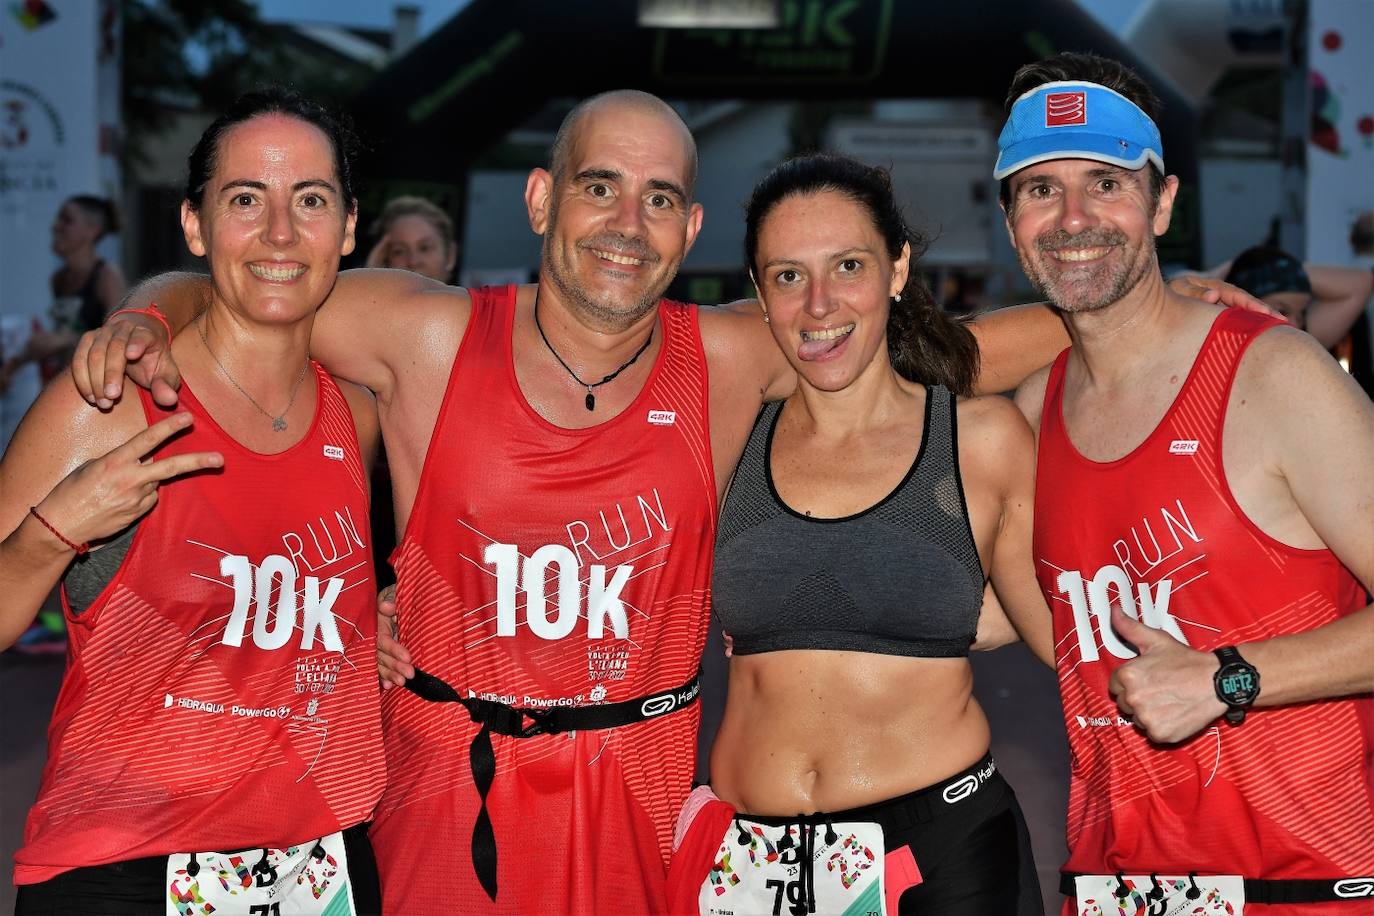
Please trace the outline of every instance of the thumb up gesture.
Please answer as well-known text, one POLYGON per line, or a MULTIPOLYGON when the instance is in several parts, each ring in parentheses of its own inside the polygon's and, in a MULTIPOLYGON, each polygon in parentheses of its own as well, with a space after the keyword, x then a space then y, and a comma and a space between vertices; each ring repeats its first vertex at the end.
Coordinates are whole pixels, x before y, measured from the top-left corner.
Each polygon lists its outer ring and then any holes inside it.
POLYGON ((1186 740, 1204 729, 1225 712, 1227 707, 1216 696, 1212 678, 1220 663, 1212 653, 1194 650, 1167 632, 1145 625, 1114 605, 1110 622, 1116 634, 1139 653, 1116 669, 1109 680, 1109 691, 1123 715, 1131 717, 1137 727, 1156 743, 1169 744, 1186 740))

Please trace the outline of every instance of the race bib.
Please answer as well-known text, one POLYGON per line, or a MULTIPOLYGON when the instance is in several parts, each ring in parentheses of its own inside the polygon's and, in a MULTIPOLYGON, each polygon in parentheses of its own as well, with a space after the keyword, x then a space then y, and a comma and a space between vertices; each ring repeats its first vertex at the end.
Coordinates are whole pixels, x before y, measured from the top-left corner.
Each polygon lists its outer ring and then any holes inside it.
POLYGON ((1240 876, 1172 876, 1126 875, 1121 879, 1114 875, 1101 876, 1080 876, 1075 879, 1076 895, 1079 916, 1242 916, 1244 905, 1244 881, 1240 876), (1124 889, 1125 896, 1117 896, 1124 889))
POLYGON ((705 916, 778 916, 806 912, 807 895, 802 873, 802 830, 814 831, 814 846, 810 872, 816 913, 849 916, 886 916, 883 892, 884 842, 881 826, 870 822, 832 823, 834 843, 826 843, 827 830, 825 824, 776 826, 759 824, 742 817, 731 821, 699 896, 699 912, 705 916))
POLYGON ((167 873, 168 896, 165 916, 349 916, 356 916, 348 879, 348 869, 342 833, 334 833, 316 842, 280 849, 268 849, 265 859, 261 849, 232 853, 196 853, 194 857, 197 867, 192 869, 192 854, 170 855, 167 873))

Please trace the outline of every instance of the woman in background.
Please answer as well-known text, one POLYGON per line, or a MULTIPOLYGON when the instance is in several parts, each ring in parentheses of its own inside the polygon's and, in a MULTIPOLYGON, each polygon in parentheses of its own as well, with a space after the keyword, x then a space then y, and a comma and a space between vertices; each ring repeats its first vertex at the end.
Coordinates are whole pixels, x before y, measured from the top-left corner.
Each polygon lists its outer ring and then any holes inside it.
MULTIPOLYGON (((0 393, 6 390, 14 374, 30 363, 38 363, 40 378, 44 384, 66 368, 81 333, 99 327, 124 296, 127 285, 119 267, 100 258, 95 247, 106 236, 120 232, 119 214, 110 199, 91 195, 76 195, 63 202, 51 227, 51 248, 63 263, 50 277, 52 300, 45 328, 36 318, 29 339, 22 350, 0 363, 0 393)), ((41 608, 36 619, 14 644, 15 651, 32 655, 60 655, 66 652, 66 630, 60 611, 54 605, 41 608)))
POLYGON ((414 196, 400 196, 389 201, 371 228, 371 235, 377 240, 367 260, 367 267, 383 267, 409 270, 446 284, 452 284, 457 251, 453 222, 447 213, 426 199, 414 196))

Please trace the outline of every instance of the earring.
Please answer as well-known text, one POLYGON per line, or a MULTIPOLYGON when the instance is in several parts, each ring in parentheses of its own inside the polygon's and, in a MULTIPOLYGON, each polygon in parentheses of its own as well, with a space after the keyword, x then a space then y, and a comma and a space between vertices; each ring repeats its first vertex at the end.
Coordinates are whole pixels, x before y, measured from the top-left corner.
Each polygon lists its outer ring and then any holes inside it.
POLYGON ((899 303, 902 301, 902 296, 899 292, 893 296, 893 301, 899 303))
POLYGON ((770 323, 770 319, 768 314, 765 309, 762 315, 764 323, 770 323))

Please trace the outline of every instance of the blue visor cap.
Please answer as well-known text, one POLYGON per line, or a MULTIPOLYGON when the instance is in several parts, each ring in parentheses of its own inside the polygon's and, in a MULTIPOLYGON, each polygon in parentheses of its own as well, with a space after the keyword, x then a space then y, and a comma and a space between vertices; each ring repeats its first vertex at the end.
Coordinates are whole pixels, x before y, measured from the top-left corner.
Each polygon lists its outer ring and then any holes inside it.
POLYGON ((1054 159, 1090 159, 1134 170, 1151 161, 1165 175, 1160 133, 1154 122, 1136 105, 1115 91, 1093 82, 1048 82, 1022 95, 1014 104, 998 140, 999 154, 993 177, 1000 180, 1030 165, 1054 159))

